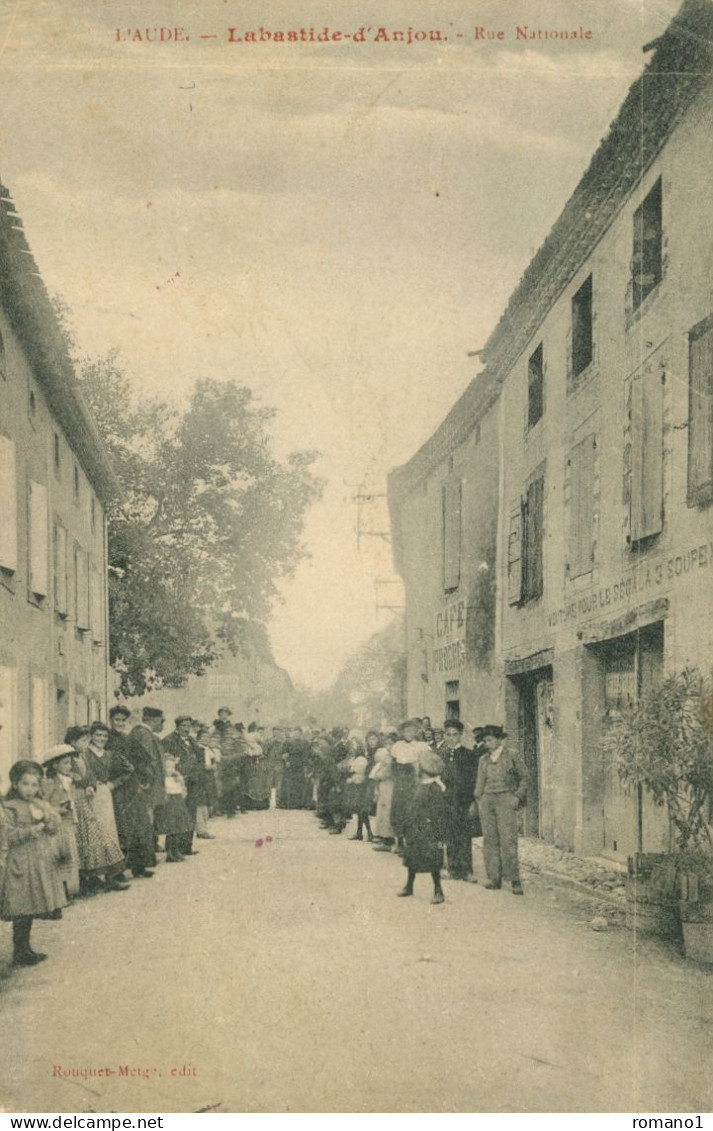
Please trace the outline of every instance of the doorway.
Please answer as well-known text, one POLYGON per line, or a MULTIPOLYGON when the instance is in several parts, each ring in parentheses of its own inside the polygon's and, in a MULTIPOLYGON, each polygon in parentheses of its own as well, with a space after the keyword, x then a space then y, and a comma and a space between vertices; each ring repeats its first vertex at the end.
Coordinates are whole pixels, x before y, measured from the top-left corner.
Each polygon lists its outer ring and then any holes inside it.
MULTIPOLYGON (((599 706, 602 735, 617 722, 623 712, 634 705, 640 696, 661 683, 663 674, 664 623, 659 621, 603 643, 589 646, 597 658, 601 676, 598 682, 599 706)), ((610 758, 605 762, 601 779, 602 849, 604 854, 623 858, 637 851, 668 851, 670 846, 670 831, 666 810, 655 805, 643 790, 624 787, 620 781, 614 760, 610 758)))
POLYGON ((552 666, 547 666, 511 678, 518 690, 518 724, 520 753, 528 770, 528 800, 523 812, 523 834, 552 840, 554 831, 553 792, 554 787, 553 758, 554 688, 552 666))

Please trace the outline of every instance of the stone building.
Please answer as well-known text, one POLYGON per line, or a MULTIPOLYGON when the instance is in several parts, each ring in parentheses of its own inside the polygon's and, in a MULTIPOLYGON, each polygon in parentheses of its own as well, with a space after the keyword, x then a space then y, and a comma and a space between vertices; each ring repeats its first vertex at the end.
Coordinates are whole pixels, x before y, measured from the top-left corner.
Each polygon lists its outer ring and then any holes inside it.
POLYGON ((492 715, 493 701, 498 698, 499 672, 495 663, 496 593, 496 538, 497 534, 499 433, 496 384, 486 374, 473 380, 440 427, 407 464, 391 472, 388 487, 395 567, 404 581, 408 714, 428 715, 437 727, 448 717, 462 718, 472 724, 492 715))
POLYGON ((175 717, 180 714, 188 714, 208 724, 216 718, 219 707, 228 706, 232 711, 233 722, 242 721, 246 727, 252 722, 267 726, 298 722, 296 693, 289 674, 278 666, 272 654, 265 630, 259 625, 246 622, 243 627, 238 652, 234 655, 228 651, 206 670, 205 675, 189 677, 183 687, 161 689, 136 699, 127 700, 127 705, 136 710, 147 704, 160 706, 166 714, 166 728, 170 730, 175 717))
MULTIPOLYGON (((494 660, 497 708, 531 768, 532 788, 524 830, 581 853, 623 857, 639 847, 653 852, 670 846, 667 816, 644 796, 624 793, 604 753, 602 739, 615 714, 665 675, 690 663, 710 671, 713 649, 713 231, 710 186, 713 176, 713 6, 709 0, 688 0, 654 46, 650 60, 547 239, 528 268, 482 354, 484 368, 460 408, 462 430, 473 425, 469 402, 478 388, 497 398, 488 425, 498 443, 497 600, 494 660)), ((399 558, 412 617, 438 576, 437 562, 416 564, 413 549, 399 558)), ((481 537, 473 510, 463 509, 461 543, 469 548, 481 537)), ((462 448, 445 442, 439 467, 458 467, 462 448)), ((419 672, 409 682, 412 710, 427 704, 416 694, 419 672)), ((460 711, 481 713, 475 689, 460 711)), ((434 532, 441 519, 432 513, 420 530, 434 532)), ((393 498, 405 473, 403 469, 394 475, 393 498)))
POLYGON ((105 505, 116 488, 107 454, 79 390, 59 325, 6 189, 0 187, 0 785, 6 787, 8 766, 19 757, 37 756, 62 737, 67 724, 95 719, 105 710, 109 684, 105 505))

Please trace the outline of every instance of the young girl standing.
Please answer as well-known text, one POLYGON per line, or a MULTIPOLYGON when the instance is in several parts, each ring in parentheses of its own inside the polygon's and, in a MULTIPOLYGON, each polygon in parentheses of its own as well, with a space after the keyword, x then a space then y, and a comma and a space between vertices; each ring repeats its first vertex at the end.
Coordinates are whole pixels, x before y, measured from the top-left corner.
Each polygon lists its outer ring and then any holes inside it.
POLYGON ((4 801, 5 834, 8 856, 0 903, 0 918, 13 923, 13 965, 18 966, 34 966, 46 958, 46 954, 34 952, 29 944, 33 918, 60 918, 66 900, 56 858, 57 848, 56 839, 60 824, 60 817, 40 795, 43 772, 40 764, 22 759, 10 768, 11 787, 4 801))
POLYGON ((183 775, 177 770, 177 759, 167 752, 164 756, 164 785, 166 796, 166 802, 156 813, 156 819, 158 832, 165 835, 166 863, 182 862, 186 858, 181 850, 182 839, 193 830, 193 822, 186 803, 187 789, 183 775))
POLYGON ((75 801, 75 787, 73 779, 73 764, 74 748, 66 743, 50 748, 43 760, 46 778, 43 791, 45 798, 60 817, 60 826, 58 834, 58 866, 67 897, 76 896, 79 891, 79 868, 80 864, 76 829, 77 825, 77 817, 75 801))

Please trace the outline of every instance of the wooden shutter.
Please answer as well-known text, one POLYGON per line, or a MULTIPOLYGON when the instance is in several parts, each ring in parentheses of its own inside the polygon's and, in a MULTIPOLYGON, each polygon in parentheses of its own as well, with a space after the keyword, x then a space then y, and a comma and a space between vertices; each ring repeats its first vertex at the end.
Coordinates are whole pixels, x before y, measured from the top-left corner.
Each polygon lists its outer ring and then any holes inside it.
POLYGON ((68 611, 67 586, 67 531, 61 523, 56 523, 54 529, 54 567, 55 589, 55 608, 60 615, 65 616, 68 611))
POLYGON ((593 433, 575 446, 570 453, 570 517, 569 540, 569 577, 573 578, 589 573, 593 567, 594 511, 594 477, 596 438, 593 433))
POLYGON ((88 630, 90 626, 89 565, 87 553, 78 546, 75 553, 76 602, 76 610, 77 628, 81 630, 88 630))
POLYGON ((95 642, 101 642, 104 638, 104 605, 100 571, 96 565, 92 565, 90 572, 90 605, 92 637, 95 642))
POLYGON ((31 482, 29 503, 30 517, 30 591, 38 597, 46 597, 49 590, 49 532, 48 493, 45 485, 31 482))
POLYGON ((452 590, 458 587, 460 580, 461 535, 462 485, 460 481, 452 481, 443 486, 443 509, 444 585, 445 590, 452 590))
POLYGON ((688 501, 692 504, 710 501, 713 497, 713 318, 709 318, 693 329, 689 337, 689 424, 688 447, 688 501))
POLYGON ((15 443, 9 438, 0 434, 0 566, 11 572, 17 571, 17 488, 15 443))
POLYGON ((526 599, 535 599, 541 596, 543 591, 543 519, 544 479, 541 477, 530 482, 527 492, 525 515, 524 562, 525 563, 524 594, 526 599))
POLYGON ((512 605, 519 604, 522 598, 522 549, 523 527, 523 513, 522 502, 519 500, 511 505, 510 512, 507 553, 508 571, 508 602, 512 605))
POLYGON ((659 369, 654 369, 632 380, 632 470, 630 516, 631 520, 631 541, 635 542, 662 532, 663 522, 663 375, 659 369))

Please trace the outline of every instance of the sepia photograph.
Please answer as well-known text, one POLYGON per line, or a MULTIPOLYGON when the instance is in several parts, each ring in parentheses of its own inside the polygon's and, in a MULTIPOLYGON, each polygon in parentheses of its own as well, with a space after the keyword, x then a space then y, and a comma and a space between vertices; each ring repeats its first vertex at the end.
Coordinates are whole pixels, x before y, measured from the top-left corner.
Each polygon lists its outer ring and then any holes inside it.
POLYGON ((0 1112, 25 1115, 7 1127, 167 1127, 180 1115, 292 1113, 491 1114, 516 1126, 537 1114, 629 1113, 622 1126, 703 1128, 713 1093, 713 0, 263 0, 0 0, 0 1008, 4 1017, 0 1112), (96 1113, 144 1113, 108 1125, 96 1113))

